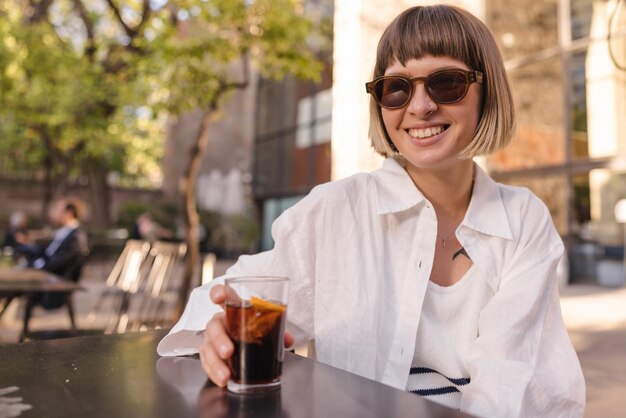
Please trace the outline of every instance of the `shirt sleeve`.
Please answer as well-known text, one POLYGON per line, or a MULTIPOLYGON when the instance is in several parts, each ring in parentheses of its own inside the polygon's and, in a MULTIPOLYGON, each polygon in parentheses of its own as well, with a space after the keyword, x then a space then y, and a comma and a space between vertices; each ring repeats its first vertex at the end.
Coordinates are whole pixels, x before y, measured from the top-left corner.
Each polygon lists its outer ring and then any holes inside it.
POLYGON ((157 348, 158 354, 162 356, 188 355, 197 353, 202 342, 203 337, 202 333, 208 321, 217 313, 222 311, 221 307, 211 302, 210 291, 213 286, 224 283, 224 278, 242 276, 279 276, 289 278, 289 294, 287 320, 287 330, 293 334, 296 340, 296 344, 303 343, 313 338, 313 279, 312 260, 309 253, 305 251, 306 245, 312 237, 306 222, 298 222, 298 220, 306 219, 311 205, 310 199, 306 198, 298 204, 281 215, 272 226, 272 235, 276 244, 272 250, 254 255, 244 255, 222 276, 192 291, 182 316, 167 336, 162 339, 157 348))
POLYGON ((527 224, 522 225, 523 230, 510 262, 503 270, 499 288, 481 312, 478 325, 478 336, 471 346, 466 362, 471 381, 462 393, 461 410, 478 416, 499 417, 583 417, 585 401, 585 385, 579 362, 567 334, 561 315, 556 276, 556 267, 563 254, 563 244, 554 227, 547 209, 542 205, 526 213, 527 224))

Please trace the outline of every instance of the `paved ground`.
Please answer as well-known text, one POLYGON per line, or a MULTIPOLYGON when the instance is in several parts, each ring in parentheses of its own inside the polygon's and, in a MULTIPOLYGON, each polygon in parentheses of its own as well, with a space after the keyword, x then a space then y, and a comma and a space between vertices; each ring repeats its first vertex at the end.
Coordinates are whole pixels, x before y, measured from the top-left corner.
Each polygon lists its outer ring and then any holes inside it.
MULTIPOLYGON (((587 384, 587 407, 585 418, 626 418, 626 288, 610 289, 592 285, 571 285, 561 290, 561 301, 564 318, 571 337, 580 359, 587 384)), ((82 283, 87 290, 76 294, 79 327, 85 323, 85 319, 97 298, 112 264, 87 265, 82 283)), ((11 343, 17 340, 19 329, 20 307, 15 302, 0 321, 0 343, 11 343)), ((65 311, 47 313, 37 309, 31 324, 33 330, 51 327, 62 328, 70 325, 65 311)), ((216 275, 221 274, 231 263, 222 261, 217 264, 215 270, 216 275)))
POLYGON ((561 290, 561 304, 566 325, 581 362, 587 385, 587 407, 585 417, 594 418, 619 418, 626 417, 626 288, 610 289, 587 285, 573 285, 561 290))

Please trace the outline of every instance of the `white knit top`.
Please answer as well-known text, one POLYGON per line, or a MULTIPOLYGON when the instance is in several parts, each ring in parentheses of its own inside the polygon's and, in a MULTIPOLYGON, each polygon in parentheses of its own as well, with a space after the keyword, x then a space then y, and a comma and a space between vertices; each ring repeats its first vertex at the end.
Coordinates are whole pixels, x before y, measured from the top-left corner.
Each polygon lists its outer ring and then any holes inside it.
POLYGON ((478 336, 478 320, 480 312, 494 294, 486 281, 482 280, 479 274, 475 274, 475 265, 473 265, 459 282, 445 288, 429 281, 419 323, 413 360, 406 390, 421 395, 431 400, 459 410, 463 390, 471 383, 471 378, 465 366, 465 357, 471 344, 478 336))

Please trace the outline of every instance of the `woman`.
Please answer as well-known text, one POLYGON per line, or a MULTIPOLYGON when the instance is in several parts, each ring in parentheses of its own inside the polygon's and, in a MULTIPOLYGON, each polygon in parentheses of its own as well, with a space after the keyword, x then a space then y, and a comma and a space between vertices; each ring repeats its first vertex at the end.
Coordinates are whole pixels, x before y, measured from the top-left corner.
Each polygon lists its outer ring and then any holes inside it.
MULTIPOLYGON (((314 340, 317 360, 480 416, 498 417, 583 416, 585 389, 580 366, 561 319, 555 269, 563 253, 563 245, 544 204, 528 190, 496 184, 470 158, 491 153, 508 144, 514 127, 513 104, 502 60, 491 34, 480 21, 464 10, 444 5, 410 8, 395 19, 385 31, 379 43, 373 81, 366 85, 371 97, 371 133, 374 150, 387 157, 381 169, 317 187, 300 203, 283 214, 273 225, 275 248, 267 253, 243 257, 226 274, 230 276, 255 274, 288 276, 291 280, 288 343, 314 340)), ((182 354, 199 349, 192 330, 206 328, 200 351, 203 367, 215 384, 224 385, 231 373, 225 363, 234 349, 224 330, 224 316, 216 306, 225 299, 222 285, 213 285, 195 290, 186 311, 170 337, 161 342, 160 353, 182 354), (214 302, 212 309, 206 309, 208 294, 214 302)))

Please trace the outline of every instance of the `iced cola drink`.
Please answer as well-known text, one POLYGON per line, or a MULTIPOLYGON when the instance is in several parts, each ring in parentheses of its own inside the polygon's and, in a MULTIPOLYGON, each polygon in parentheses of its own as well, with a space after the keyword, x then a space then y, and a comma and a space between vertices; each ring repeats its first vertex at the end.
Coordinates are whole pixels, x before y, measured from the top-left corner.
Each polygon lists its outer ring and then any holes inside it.
POLYGON ((227 322, 227 331, 235 346, 230 362, 232 375, 228 385, 229 390, 240 393, 264 391, 279 388, 284 356, 284 333, 286 317, 287 280, 282 278, 236 278, 226 280, 226 290, 227 296, 225 309, 227 322))

